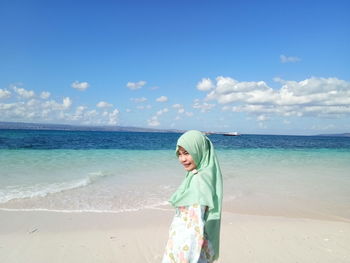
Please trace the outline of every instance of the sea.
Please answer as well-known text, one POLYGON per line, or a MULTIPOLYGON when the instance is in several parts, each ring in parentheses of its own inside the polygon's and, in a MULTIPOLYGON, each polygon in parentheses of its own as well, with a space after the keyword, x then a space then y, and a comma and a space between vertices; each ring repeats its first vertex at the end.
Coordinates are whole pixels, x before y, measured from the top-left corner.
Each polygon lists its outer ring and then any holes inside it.
MULTIPOLYGON (((80 131, 30 130, 0 130, 0 210, 74 212, 97 212, 119 213, 149 209, 172 209, 167 200, 180 184, 186 173, 175 156, 176 141, 181 134, 177 133, 80 131)), ((226 136, 219 134, 207 135, 213 143, 219 160, 224 180, 224 211, 238 213, 274 216, 300 217, 350 221, 350 137, 313 136, 252 135, 226 136)))

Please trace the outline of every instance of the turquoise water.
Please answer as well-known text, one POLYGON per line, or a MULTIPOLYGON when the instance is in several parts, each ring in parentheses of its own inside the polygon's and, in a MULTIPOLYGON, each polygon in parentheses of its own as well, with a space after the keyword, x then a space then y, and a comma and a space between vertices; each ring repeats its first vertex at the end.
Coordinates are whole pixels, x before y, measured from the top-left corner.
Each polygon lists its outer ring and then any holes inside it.
MULTIPOLYGON (((102 145, 92 140, 89 147, 83 144, 88 140, 82 134, 64 133, 64 138, 60 142, 61 133, 45 131, 44 135, 30 131, 19 133, 6 131, 0 135, 2 146, 0 150, 0 209, 72 211, 119 212, 139 209, 164 207, 169 197, 181 182, 184 173, 175 156, 173 147, 179 134, 133 134, 87 133, 88 137, 104 143, 109 141, 114 147, 95 147, 102 145), (74 141, 71 147, 67 147, 69 140, 74 141)), ((333 218, 350 219, 350 148, 338 138, 333 139, 329 138, 298 137, 256 136, 244 138, 227 138, 216 136, 211 138, 216 147, 224 178, 224 208, 233 212, 333 218), (247 140, 245 148, 243 140, 247 140)))
POLYGON ((345 218, 350 219, 350 151, 332 149, 284 150, 262 149, 226 151, 219 151, 220 159, 226 181, 225 188, 225 196, 229 201, 227 205, 228 210, 250 213, 260 213, 268 215, 273 214, 289 216, 302 216, 341 219, 345 218))
POLYGON ((0 150, 1 183, 0 192, 0 207, 33 209, 70 210, 107 210, 121 211, 125 209, 137 209, 145 206, 158 204, 164 201, 162 195, 155 194, 169 188, 177 178, 176 173, 182 174, 182 170, 177 164, 172 151, 161 150, 157 151, 103 150, 0 150), (118 207, 117 203, 122 205, 118 207))

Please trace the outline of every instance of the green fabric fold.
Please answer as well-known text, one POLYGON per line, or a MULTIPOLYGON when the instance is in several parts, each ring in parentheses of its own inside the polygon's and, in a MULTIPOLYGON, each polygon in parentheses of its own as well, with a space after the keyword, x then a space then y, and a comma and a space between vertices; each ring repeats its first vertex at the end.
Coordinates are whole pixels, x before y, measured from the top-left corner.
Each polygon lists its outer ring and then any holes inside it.
POLYGON ((176 155, 178 155, 179 146, 183 147, 192 157, 197 167, 195 170, 186 173, 185 178, 177 190, 171 197, 169 201, 174 207, 185 206, 196 204, 204 205, 209 207, 208 213, 205 219, 205 232, 214 249, 214 259, 219 258, 220 231, 223 189, 222 176, 220 168, 214 149, 212 142, 204 135, 200 131, 192 130, 185 133, 178 139, 176 149, 176 155))

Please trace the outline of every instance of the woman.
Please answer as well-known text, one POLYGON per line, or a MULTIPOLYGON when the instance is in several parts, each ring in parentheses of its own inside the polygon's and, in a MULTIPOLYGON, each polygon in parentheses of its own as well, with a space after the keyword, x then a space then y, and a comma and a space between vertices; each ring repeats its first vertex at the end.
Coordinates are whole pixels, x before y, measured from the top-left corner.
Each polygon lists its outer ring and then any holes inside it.
POLYGON ((185 133, 178 139, 176 149, 176 154, 187 172, 185 178, 180 186, 172 196, 169 202, 177 209, 169 231, 169 239, 167 243, 162 263, 180 263, 184 262, 193 263, 197 263, 212 262, 219 258, 219 247, 222 197, 222 177, 218 161, 211 141, 199 131, 192 130, 185 133))

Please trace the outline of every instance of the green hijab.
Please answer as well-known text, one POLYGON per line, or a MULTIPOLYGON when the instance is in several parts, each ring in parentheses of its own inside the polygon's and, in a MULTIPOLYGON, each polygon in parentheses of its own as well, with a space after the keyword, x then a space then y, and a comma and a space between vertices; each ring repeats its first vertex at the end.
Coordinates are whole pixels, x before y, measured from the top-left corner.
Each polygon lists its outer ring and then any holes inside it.
POLYGON ((219 257, 220 228, 221 218, 221 211, 223 191, 222 178, 220 167, 215 153, 213 145, 209 139, 199 131, 191 130, 182 135, 177 141, 176 154, 178 157, 178 152, 179 146, 183 147, 192 157, 197 167, 196 169, 187 173, 185 178, 177 190, 171 197, 169 201, 174 207, 191 205, 196 204, 204 205, 209 207, 207 215, 205 219, 205 225, 204 229, 208 239, 211 243, 215 252, 214 259, 219 257))

